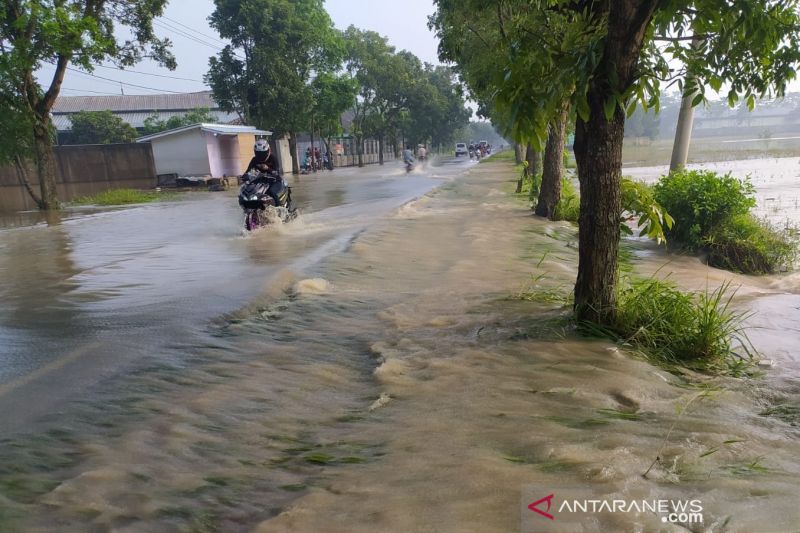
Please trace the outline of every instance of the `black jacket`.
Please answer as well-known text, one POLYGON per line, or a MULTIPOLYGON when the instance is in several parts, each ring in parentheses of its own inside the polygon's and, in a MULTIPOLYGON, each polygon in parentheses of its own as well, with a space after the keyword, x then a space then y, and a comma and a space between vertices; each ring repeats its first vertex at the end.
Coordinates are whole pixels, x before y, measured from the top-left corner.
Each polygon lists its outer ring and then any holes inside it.
POLYGON ((276 172, 281 175, 281 168, 280 170, 276 157, 271 152, 270 155, 267 157, 257 155, 252 158, 245 172, 246 173, 256 168, 256 166, 262 164, 266 164, 268 172, 276 172))

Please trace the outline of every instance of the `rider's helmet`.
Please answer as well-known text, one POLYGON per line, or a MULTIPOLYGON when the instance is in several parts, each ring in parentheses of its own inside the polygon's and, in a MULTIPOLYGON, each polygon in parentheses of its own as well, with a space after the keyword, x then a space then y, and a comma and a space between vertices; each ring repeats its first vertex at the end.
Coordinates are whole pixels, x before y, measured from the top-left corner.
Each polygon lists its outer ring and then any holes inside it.
POLYGON ((270 149, 269 143, 264 139, 258 139, 254 145, 254 149, 255 155, 269 155, 270 149))

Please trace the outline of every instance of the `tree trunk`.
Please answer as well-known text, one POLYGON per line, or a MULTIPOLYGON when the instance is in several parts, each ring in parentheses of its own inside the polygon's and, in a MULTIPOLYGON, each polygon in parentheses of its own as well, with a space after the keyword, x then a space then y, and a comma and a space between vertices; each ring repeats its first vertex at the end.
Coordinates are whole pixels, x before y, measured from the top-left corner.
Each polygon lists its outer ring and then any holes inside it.
POLYGON ((524 160, 524 150, 523 146, 519 143, 515 143, 514 145, 515 155, 515 160, 516 164, 522 164, 524 160))
POLYGON ((547 146, 545 151, 541 187, 537 204, 535 210, 536 215, 554 220, 556 206, 560 200, 562 179, 564 171, 563 156, 566 126, 568 115, 568 108, 565 104, 555 120, 550 124, 547 146))
POLYGON ((333 155, 330 148, 331 142, 331 137, 322 137, 323 141, 325 145, 325 149, 328 157, 328 170, 332 171, 334 167, 333 160, 333 155))
POLYGON ((529 176, 533 176, 537 175, 541 173, 541 154, 533 148, 532 144, 528 142, 526 149, 526 161, 528 162, 527 173, 529 176))
POLYGON ((578 319, 603 324, 610 324, 615 316, 618 256, 621 206, 620 191, 621 161, 624 115, 620 110, 616 111, 611 121, 606 121, 601 101, 598 106, 591 106, 591 116, 588 122, 578 120, 574 147, 580 183, 579 248, 579 260, 578 275, 575 287, 575 310, 578 319))
POLYGON ((379 163, 380 165, 384 165, 384 137, 383 135, 379 135, 378 139, 379 157, 379 163))
POLYGON ((292 163, 292 174, 296 175, 300 173, 300 168, 298 159, 297 148, 297 140, 295 132, 289 132, 289 146, 291 155, 292 163))
POLYGON ((616 0, 612 2, 594 3, 592 16, 598 18, 607 17, 608 28, 602 58, 587 92, 589 116, 586 121, 580 118, 577 122, 574 148, 580 182, 579 259, 578 273, 574 293, 574 308, 577 320, 588 321, 603 325, 612 324, 616 317, 616 295, 618 276, 618 256, 621 206, 620 183, 625 114, 619 106, 615 107, 610 119, 605 116, 605 103, 616 94, 624 94, 634 83, 644 36, 660 0, 616 0))
POLYGON ((45 209, 42 201, 33 190, 27 178, 27 170, 19 155, 14 156, 14 162, 16 169, 19 183, 24 187, 39 209, 45 209))
POLYGON ((37 122, 34 126, 34 150, 36 158, 37 170, 40 187, 41 196, 40 203, 41 208, 47 210, 55 210, 60 209, 60 205, 57 194, 56 183, 56 177, 55 156, 50 134, 50 130, 49 126, 50 120, 48 117, 41 119, 37 116, 37 122))
POLYGON ((362 167, 364 166, 363 157, 363 137, 356 137, 356 140, 357 146, 356 146, 358 158, 358 167, 362 167))
POLYGON ((310 135, 311 151, 311 156, 310 161, 313 173, 317 171, 317 163, 315 155, 314 146, 314 138, 313 127, 312 127, 310 135))

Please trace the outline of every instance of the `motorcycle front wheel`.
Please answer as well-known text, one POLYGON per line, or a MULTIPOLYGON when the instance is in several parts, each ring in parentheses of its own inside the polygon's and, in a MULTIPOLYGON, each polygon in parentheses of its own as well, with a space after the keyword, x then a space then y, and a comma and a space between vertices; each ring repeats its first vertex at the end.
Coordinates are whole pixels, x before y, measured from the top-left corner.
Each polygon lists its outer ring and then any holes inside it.
POLYGON ((253 210, 245 214, 245 229, 248 231, 252 231, 259 227, 259 223, 258 214, 255 210, 253 210))

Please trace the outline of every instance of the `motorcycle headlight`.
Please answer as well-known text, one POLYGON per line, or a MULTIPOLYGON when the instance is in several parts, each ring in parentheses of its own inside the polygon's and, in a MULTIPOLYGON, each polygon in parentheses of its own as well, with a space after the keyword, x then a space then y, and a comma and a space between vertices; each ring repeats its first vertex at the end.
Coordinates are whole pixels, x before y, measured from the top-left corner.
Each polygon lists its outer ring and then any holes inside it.
POLYGON ((256 201, 258 199, 257 195, 252 195, 250 198, 251 201, 256 201))

